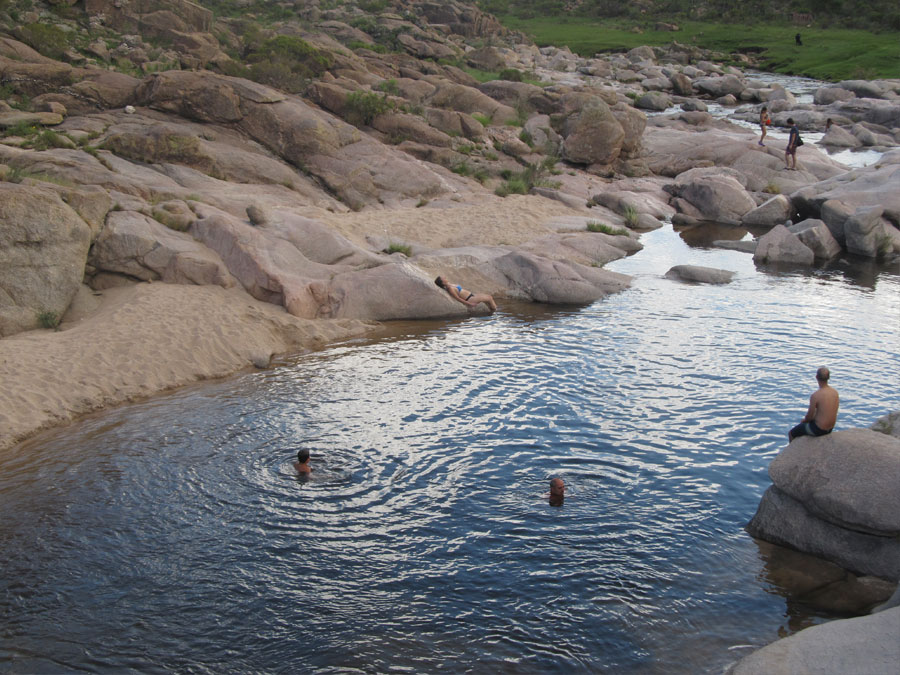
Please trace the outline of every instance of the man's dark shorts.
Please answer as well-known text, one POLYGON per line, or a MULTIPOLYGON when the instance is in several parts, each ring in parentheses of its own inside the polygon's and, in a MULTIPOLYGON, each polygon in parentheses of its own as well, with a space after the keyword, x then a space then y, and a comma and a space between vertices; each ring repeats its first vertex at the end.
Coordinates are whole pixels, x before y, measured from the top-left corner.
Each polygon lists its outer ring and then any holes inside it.
POLYGON ((792 440, 797 437, 802 436, 811 436, 815 437, 830 434, 832 430, 822 430, 816 425, 814 421, 809 422, 802 422, 789 431, 789 438, 792 440))

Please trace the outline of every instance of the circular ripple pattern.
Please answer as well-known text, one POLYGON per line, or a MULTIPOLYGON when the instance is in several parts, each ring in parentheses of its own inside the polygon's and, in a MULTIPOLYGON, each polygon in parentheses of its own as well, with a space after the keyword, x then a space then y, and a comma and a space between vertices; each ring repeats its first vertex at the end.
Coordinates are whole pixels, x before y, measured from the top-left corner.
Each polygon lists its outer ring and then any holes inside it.
POLYGON ((828 363, 842 394, 841 427, 864 426, 897 404, 900 277, 892 270, 841 267, 794 275, 758 272, 746 254, 690 248, 669 228, 645 235, 646 250, 613 266, 636 277, 633 289, 579 310, 510 305, 493 317, 448 323, 401 324, 389 335, 287 360, 277 368, 182 390, 176 394, 98 415, 0 455, 0 672, 415 672, 448 671, 674 673, 718 672, 747 645, 769 643, 785 630, 822 620, 816 614, 786 617, 784 599, 766 576, 765 560, 743 530, 768 482, 766 467, 805 408, 817 365, 828 363), (682 284, 661 277, 673 264, 697 264, 736 270, 735 282, 725 287, 682 284), (546 504, 548 478, 564 477, 569 490, 562 509, 546 504), (312 448, 312 476, 299 479, 290 466, 299 446, 312 448))

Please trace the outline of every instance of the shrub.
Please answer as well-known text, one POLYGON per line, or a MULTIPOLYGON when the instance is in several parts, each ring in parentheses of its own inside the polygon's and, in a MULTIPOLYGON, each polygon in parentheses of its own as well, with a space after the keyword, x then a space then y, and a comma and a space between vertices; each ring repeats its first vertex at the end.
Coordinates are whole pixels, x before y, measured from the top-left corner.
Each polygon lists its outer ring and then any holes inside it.
POLYGON ((374 52, 383 54, 388 52, 388 48, 383 45, 377 43, 371 44, 359 40, 355 40, 348 43, 347 47, 352 50, 363 49, 367 49, 374 52))
POLYGON ((67 138, 52 130, 47 129, 39 133, 33 141, 31 145, 34 150, 46 150, 52 148, 70 147, 70 143, 67 138))
POLYGON ((476 112, 471 115, 474 119, 486 127, 491 124, 491 119, 487 115, 480 113, 476 112))
POLYGON ((37 321, 40 327, 46 329, 57 329, 60 323, 60 317, 55 311, 45 310, 37 313, 37 321))
POLYGON ((545 175, 558 161, 556 157, 549 157, 538 164, 531 164, 517 175, 508 170, 503 170, 500 175, 507 181, 494 191, 500 196, 506 196, 510 194, 526 194, 535 186, 555 188, 560 186, 560 182, 548 180, 545 175))
POLYGON ((535 147, 532 134, 526 130, 523 129, 519 134, 519 139, 531 148, 535 147))
POLYGON ((606 224, 593 221, 589 221, 586 226, 588 231, 598 233, 602 233, 610 235, 627 235, 626 231, 620 228, 616 228, 606 224))
POLYGON ((38 128, 36 125, 25 122, 18 122, 16 124, 6 128, 3 133, 4 137, 12 136, 21 137, 29 137, 38 133, 38 128))
POLYGON ((630 205, 626 205, 623 210, 623 214, 625 221, 626 225, 630 228, 635 228, 638 224, 639 215, 637 211, 634 207, 630 205))
POLYGON ((385 253, 390 254, 397 253, 397 252, 401 253, 407 257, 410 257, 411 253, 411 247, 408 245, 399 244, 395 243, 391 243, 384 251, 385 253))
POLYGON ((379 115, 394 109, 394 105, 384 94, 380 95, 374 92, 359 90, 349 93, 346 99, 347 117, 350 122, 355 125, 369 125, 379 115))
POLYGON ((293 93, 299 93, 304 89, 309 79, 319 76, 333 64, 333 57, 297 36, 281 35, 263 40, 260 29, 247 29, 243 39, 243 57, 249 66, 239 64, 223 66, 223 72, 231 75, 247 77, 261 83, 293 93))
POLYGON ((523 78, 522 73, 518 69, 512 68, 507 68, 502 70, 501 70, 498 76, 499 79, 504 80, 518 82, 522 82, 523 78))
POLYGON ((525 179, 521 175, 510 178, 502 185, 495 190, 495 194, 499 196, 504 197, 510 194, 527 194, 530 188, 525 179))
POLYGON ((400 94, 399 86, 396 79, 392 78, 390 79, 384 80, 377 85, 376 88, 381 91, 387 94, 395 95, 396 96, 400 94))
POLYGON ((54 59, 60 59, 69 46, 69 34, 54 24, 31 23, 20 27, 15 34, 24 42, 45 56, 54 59))
POLYGON ((451 168, 452 172, 462 176, 467 176, 471 175, 472 171, 470 167, 467 162, 463 162, 451 168))
POLYGON ((765 187, 763 191, 770 194, 779 194, 782 192, 776 182, 770 180, 765 187))

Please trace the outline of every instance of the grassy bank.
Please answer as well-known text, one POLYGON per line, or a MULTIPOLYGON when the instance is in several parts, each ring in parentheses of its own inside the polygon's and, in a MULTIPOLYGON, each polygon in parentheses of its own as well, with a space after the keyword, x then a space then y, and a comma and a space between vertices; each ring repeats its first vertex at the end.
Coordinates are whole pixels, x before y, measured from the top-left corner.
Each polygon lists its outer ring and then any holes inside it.
POLYGON ((673 41, 723 52, 750 51, 758 52, 763 69, 789 74, 804 75, 826 80, 889 78, 900 78, 900 34, 895 32, 876 34, 859 30, 800 28, 790 25, 744 25, 691 22, 679 23, 680 31, 673 32, 648 29, 641 33, 631 32, 632 25, 613 21, 591 22, 582 18, 544 17, 529 19, 503 17, 502 21, 507 27, 527 33, 540 45, 568 46, 571 50, 585 56, 600 52, 625 50, 642 45, 665 45, 673 41), (793 36, 800 30, 803 46, 796 45, 793 36))

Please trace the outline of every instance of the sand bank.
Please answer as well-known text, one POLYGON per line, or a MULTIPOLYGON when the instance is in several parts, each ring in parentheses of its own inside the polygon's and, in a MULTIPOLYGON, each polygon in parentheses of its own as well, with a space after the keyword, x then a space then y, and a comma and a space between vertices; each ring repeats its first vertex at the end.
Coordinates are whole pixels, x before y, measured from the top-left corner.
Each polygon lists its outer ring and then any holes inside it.
POLYGON ((374 329, 376 324, 354 320, 314 321, 295 318, 281 308, 253 299, 242 290, 154 283, 105 290, 99 296, 84 288, 59 331, 43 330, 26 332, 0 340, 0 448, 5 448, 44 428, 70 421, 78 416, 111 405, 120 404, 203 379, 221 377, 247 367, 266 365, 273 354, 307 350, 374 329))

